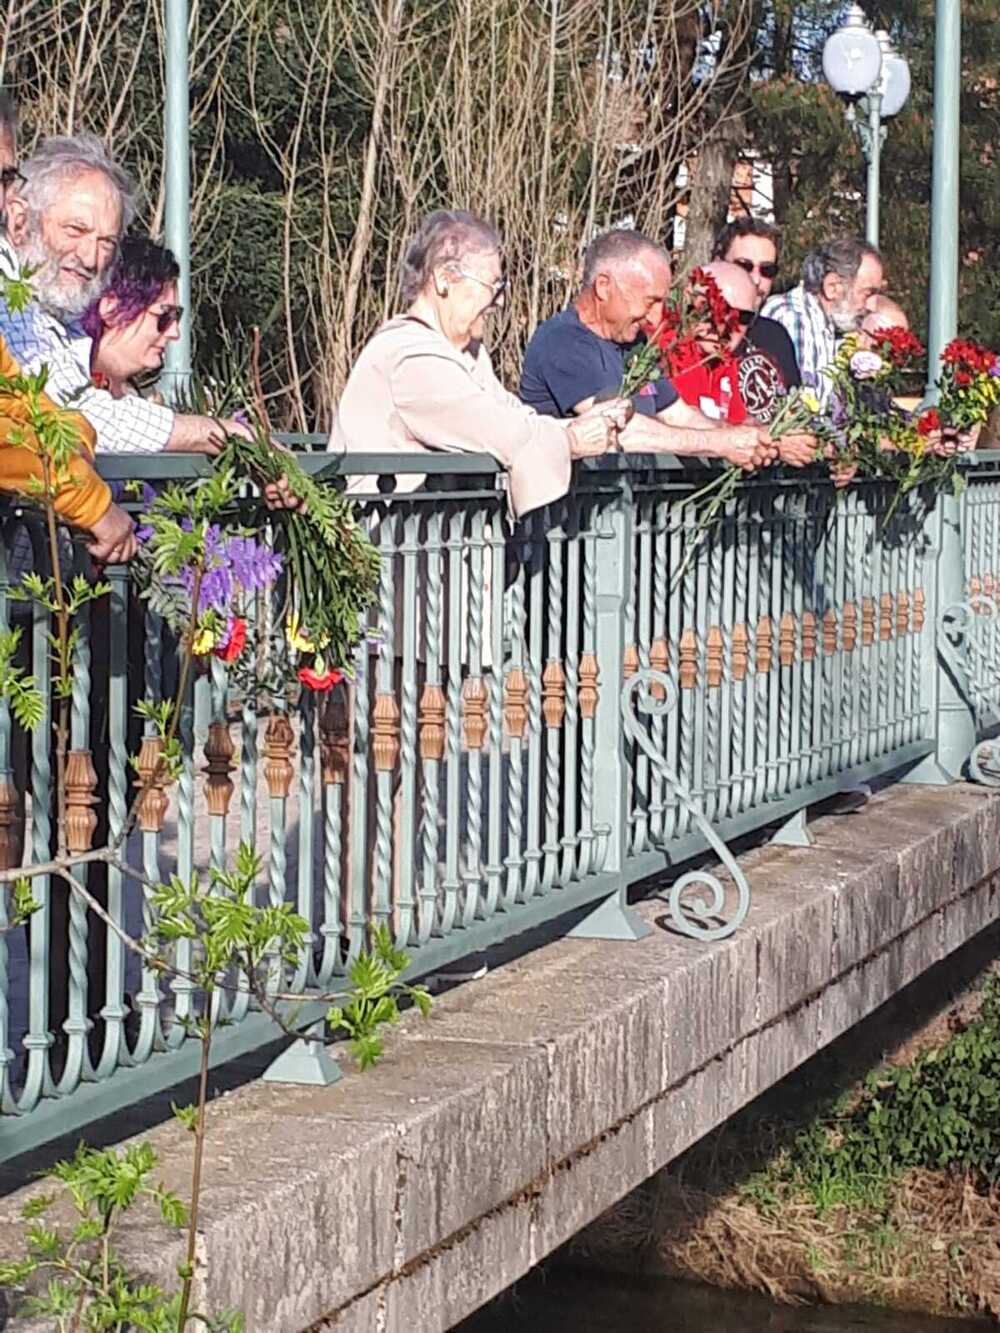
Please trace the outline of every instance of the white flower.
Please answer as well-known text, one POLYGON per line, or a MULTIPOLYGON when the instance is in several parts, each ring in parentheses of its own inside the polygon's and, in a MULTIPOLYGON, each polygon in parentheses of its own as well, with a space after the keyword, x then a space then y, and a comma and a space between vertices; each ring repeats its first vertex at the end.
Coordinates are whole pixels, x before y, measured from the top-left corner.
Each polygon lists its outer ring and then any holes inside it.
POLYGON ((853 354, 849 363, 849 369, 854 378, 860 380, 874 379, 884 368, 884 362, 881 356, 873 352, 861 350, 853 354))

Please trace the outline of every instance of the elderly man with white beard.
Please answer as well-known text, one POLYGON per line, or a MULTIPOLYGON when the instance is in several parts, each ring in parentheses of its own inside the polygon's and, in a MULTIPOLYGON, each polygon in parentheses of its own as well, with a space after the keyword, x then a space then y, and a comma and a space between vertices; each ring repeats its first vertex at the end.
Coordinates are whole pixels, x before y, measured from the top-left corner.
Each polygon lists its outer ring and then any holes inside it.
POLYGON ((30 281, 37 301, 21 314, 13 311, 0 299, 0 336, 24 373, 36 374, 44 364, 48 369, 47 394, 58 404, 81 412, 96 430, 98 452, 129 453, 187 452, 218 453, 225 443, 225 434, 248 434, 240 423, 177 413, 167 407, 135 396, 117 398, 93 385, 90 376, 91 340, 76 321, 101 294, 122 233, 135 214, 130 180, 94 136, 48 138, 20 168, 20 178, 6 199, 6 239, 17 267, 31 272, 30 281))
POLYGON ((813 387, 821 402, 825 402, 832 389, 832 382, 823 372, 833 362, 840 337, 859 330, 866 315, 874 311, 882 293, 883 265, 878 250, 860 239, 845 237, 831 241, 807 256, 803 263, 802 282, 787 293, 769 298, 762 307, 762 315, 783 325, 792 340, 803 381, 813 387))

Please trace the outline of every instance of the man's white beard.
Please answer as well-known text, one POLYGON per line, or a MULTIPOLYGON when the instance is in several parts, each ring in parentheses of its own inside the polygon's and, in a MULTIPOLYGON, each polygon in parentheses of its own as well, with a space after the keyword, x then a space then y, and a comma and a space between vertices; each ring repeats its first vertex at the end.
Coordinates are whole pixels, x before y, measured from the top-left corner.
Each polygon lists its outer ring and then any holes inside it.
POLYGON ((27 239, 19 248, 18 257, 22 267, 32 270, 31 285, 38 303, 49 313, 64 322, 78 318, 100 297, 106 286, 106 275, 95 274, 73 291, 67 291, 61 285, 61 261, 51 255, 44 243, 39 226, 33 220, 27 239))
POLYGON ((844 334, 856 331, 860 328, 864 317, 863 312, 852 311, 846 304, 842 303, 833 307, 830 311, 830 319, 839 333, 844 334))

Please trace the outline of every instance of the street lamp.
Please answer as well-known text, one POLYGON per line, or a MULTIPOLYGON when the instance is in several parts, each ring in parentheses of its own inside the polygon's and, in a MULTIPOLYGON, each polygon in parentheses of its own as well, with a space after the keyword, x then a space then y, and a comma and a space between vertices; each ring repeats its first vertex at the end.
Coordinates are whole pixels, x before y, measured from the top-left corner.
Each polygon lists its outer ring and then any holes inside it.
POLYGON ((858 135, 868 166, 866 209, 866 237, 871 244, 877 245, 879 234, 879 189, 880 155, 886 132, 883 121, 897 114, 906 102, 910 88, 909 64, 894 49, 887 31, 872 32, 858 4, 850 4, 844 25, 827 39, 823 53, 823 69, 830 86, 847 100, 846 117, 858 135))

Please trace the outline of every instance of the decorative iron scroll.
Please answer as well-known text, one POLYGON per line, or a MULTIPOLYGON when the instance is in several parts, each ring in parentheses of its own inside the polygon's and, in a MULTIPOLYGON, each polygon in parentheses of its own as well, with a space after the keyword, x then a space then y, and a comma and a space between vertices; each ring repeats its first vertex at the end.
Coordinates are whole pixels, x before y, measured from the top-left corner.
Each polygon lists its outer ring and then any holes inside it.
POLYGON ((677 703, 677 690, 670 677, 654 669, 643 669, 627 679, 621 693, 621 712, 625 731, 670 785, 677 801, 688 813, 733 879, 737 893, 737 905, 733 917, 714 925, 723 915, 726 905, 726 891, 721 881, 707 870, 694 870, 678 878, 670 888, 668 903, 671 916, 677 928, 686 935, 699 940, 719 940, 732 935, 745 919, 750 903, 750 887, 741 869, 727 846, 710 824, 690 793, 653 744, 638 713, 650 717, 664 717, 677 703), (696 887, 711 896, 684 897, 687 891, 696 887))
MULTIPOLYGON (((984 724, 987 707, 1000 708, 1000 664, 997 660, 995 646, 1000 636, 999 612, 994 598, 974 591, 966 601, 950 605, 941 612, 938 621, 938 644, 941 655, 955 666, 967 682, 966 697, 979 725, 984 724)), ((968 763, 970 778, 987 786, 1000 787, 1000 738, 979 740, 970 753, 968 763)))

